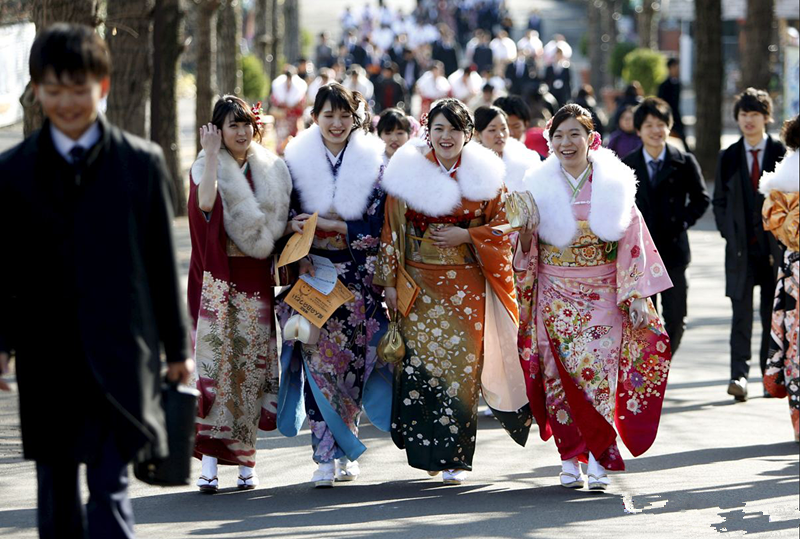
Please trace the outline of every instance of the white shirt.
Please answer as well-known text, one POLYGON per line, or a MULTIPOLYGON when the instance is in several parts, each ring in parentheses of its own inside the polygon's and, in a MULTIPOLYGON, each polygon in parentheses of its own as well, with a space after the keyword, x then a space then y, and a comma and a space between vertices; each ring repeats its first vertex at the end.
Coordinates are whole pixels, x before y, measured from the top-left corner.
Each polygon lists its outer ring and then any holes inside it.
POLYGON ((747 165, 748 173, 752 170, 753 162, 753 155, 751 152, 751 150, 759 149, 758 155, 758 159, 759 171, 763 173, 763 165, 762 167, 766 147, 767 137, 766 132, 762 139, 756 146, 752 146, 745 140, 744 142, 746 154, 747 161, 747 165))
MULTIPOLYGON (((651 167, 649 163, 655 160, 643 146, 642 150, 649 175, 651 180, 653 179, 653 172, 651 167)), ((657 158, 660 162, 660 167, 663 167, 666 155, 666 144, 657 158)))
POLYGON ((579 174, 577 178, 572 176, 565 168, 561 167, 562 172, 570 185, 572 186, 573 190, 579 186, 581 178, 586 174, 588 170, 590 165, 586 165, 588 166, 579 174))
POLYGON ((99 124, 96 120, 84 133, 77 141, 72 139, 59 130, 51 123, 50 126, 52 140, 55 147, 58 152, 68 163, 72 163, 72 157, 69 152, 76 146, 80 146, 86 151, 93 147, 100 138, 101 134, 99 124))

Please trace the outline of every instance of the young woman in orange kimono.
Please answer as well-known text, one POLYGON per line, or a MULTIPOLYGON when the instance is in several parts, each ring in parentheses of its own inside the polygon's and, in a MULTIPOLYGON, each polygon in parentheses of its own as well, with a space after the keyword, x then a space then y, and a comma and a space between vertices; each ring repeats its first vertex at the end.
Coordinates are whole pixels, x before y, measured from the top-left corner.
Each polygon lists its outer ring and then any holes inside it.
POLYGON ((379 260, 374 283, 384 286, 388 307, 395 310, 397 299, 396 287, 399 268, 403 267, 421 289, 407 317, 402 318, 401 326, 407 352, 402 365, 395 369, 392 436, 397 447, 406 449, 409 465, 436 475, 442 470, 445 484, 461 484, 471 469, 477 428, 477 408, 479 391, 515 440, 523 445, 531 422, 523 376, 516 349, 518 315, 511 264, 510 239, 494 228, 507 223, 502 197, 505 165, 497 155, 476 143, 469 143, 473 130, 472 116, 460 100, 445 99, 435 102, 427 119, 427 141, 410 141, 396 152, 385 171, 382 185, 387 194, 379 260))

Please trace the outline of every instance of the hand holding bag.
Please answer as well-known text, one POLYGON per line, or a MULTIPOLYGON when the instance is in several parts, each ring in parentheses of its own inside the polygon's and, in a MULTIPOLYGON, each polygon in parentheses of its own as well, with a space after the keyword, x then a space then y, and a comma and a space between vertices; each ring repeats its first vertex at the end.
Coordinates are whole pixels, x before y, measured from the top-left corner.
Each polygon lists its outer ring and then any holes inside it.
POLYGON ((392 312, 387 331, 380 340, 377 346, 377 353, 380 359, 387 363, 397 365, 401 365, 406 353, 406 348, 401 334, 398 313, 396 310, 392 312))
POLYGON ((195 434, 195 421, 199 392, 191 387, 171 382, 165 381, 162 386, 162 404, 165 414, 169 453, 166 459, 152 459, 136 462, 134 466, 134 474, 136 478, 148 484, 162 486, 181 486, 190 484, 191 462, 194 448, 195 434))

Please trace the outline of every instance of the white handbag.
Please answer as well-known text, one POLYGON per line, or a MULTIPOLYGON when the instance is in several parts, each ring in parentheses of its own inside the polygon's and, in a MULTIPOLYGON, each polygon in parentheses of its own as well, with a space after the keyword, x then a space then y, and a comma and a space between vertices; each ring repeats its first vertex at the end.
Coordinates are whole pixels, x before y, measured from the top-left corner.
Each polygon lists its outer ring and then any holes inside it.
POLYGON ((305 344, 313 345, 318 342, 320 334, 320 330, 304 317, 296 313, 288 320, 283 329, 283 336, 284 340, 297 340, 305 344))

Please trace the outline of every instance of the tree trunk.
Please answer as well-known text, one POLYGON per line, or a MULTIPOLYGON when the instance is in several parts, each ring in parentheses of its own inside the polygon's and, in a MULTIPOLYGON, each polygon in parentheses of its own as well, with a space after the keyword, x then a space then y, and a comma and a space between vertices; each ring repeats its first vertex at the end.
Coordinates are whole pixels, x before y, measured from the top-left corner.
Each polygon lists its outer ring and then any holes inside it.
POLYGON ((196 149, 198 154, 202 148, 200 141, 199 128, 211 121, 213 102, 216 93, 215 88, 216 40, 214 20, 220 0, 195 0, 197 12, 196 37, 197 66, 196 81, 196 149))
POLYGON ((218 12, 216 28, 217 38, 216 46, 217 60, 217 83, 219 91, 224 94, 242 95, 242 76, 241 53, 242 25, 242 12, 240 0, 223 0, 218 12))
POLYGON ((722 54, 722 45, 721 0, 705 0, 695 2, 695 46, 696 62, 694 78, 694 84, 696 96, 696 156, 706 178, 714 178, 720 144, 722 122, 721 113, 723 73, 722 54))
POLYGON ((603 83, 603 74, 601 70, 602 65, 601 60, 601 11, 599 5, 601 2, 589 1, 587 4, 587 27, 588 57, 590 66, 594 66, 590 69, 590 83, 595 89, 599 90, 603 83))
MULTIPOLYGON (((95 27, 97 26, 97 0, 32 0, 32 20, 35 24, 37 33, 48 26, 56 22, 69 22, 86 24, 95 27)), ((44 118, 40 105, 36 102, 31 83, 29 83, 20 99, 24 111, 23 132, 26 137, 34 131, 40 128, 43 122, 44 118)))
POLYGON ((747 0, 747 13, 744 28, 744 46, 742 52, 742 76, 741 80, 742 88, 752 87, 767 90, 769 86, 771 76, 770 47, 773 43, 774 0, 747 0))
POLYGON ((183 50, 183 21, 184 13, 181 7, 181 0, 156 0, 153 21, 153 42, 159 45, 153 49, 153 73, 151 103, 151 140, 160 145, 164 153, 167 166, 173 181, 173 207, 175 214, 181 216, 186 215, 186 194, 184 178, 181 170, 178 131, 178 113, 177 90, 178 62, 183 50))
POLYGON ((269 0, 256 0, 254 12, 255 16, 255 32, 253 49, 254 53, 261 63, 264 73, 269 73, 269 63, 267 57, 268 52, 269 34, 269 0))
POLYGON ((136 2, 130 2, 126 0, 107 0, 106 37, 112 60, 111 78, 112 82, 108 98, 107 115, 110 122, 138 136, 146 138, 146 105, 150 93, 151 57, 151 17, 153 6, 153 0, 140 0, 136 2))
POLYGON ((279 60, 282 50, 283 38, 282 40, 283 30, 283 24, 282 11, 280 7, 282 0, 269 0, 270 4, 270 13, 269 26, 271 39, 269 43, 269 51, 268 55, 269 65, 269 74, 270 84, 278 76, 279 60))
POLYGON ((301 44, 301 36, 299 20, 299 0, 284 0, 284 16, 285 20, 284 39, 284 53, 286 62, 294 64, 299 60, 302 55, 301 44))
POLYGON ((643 0, 640 8, 637 7, 637 28, 639 39, 639 46, 645 48, 658 49, 658 27, 660 4, 659 0, 643 0))

